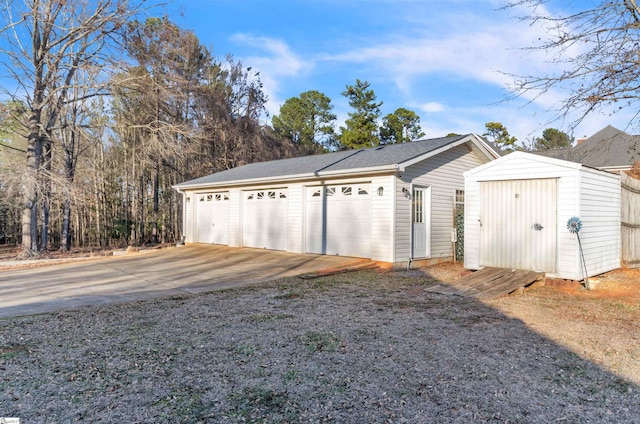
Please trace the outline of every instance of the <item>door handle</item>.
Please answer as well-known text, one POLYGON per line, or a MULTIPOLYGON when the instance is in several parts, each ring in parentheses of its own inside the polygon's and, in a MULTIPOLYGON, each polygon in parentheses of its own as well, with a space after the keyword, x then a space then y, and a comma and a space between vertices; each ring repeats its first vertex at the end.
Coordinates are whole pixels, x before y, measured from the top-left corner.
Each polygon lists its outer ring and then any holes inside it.
POLYGON ((537 223, 535 223, 532 227, 533 230, 537 231, 541 231, 544 227, 541 225, 537 223))

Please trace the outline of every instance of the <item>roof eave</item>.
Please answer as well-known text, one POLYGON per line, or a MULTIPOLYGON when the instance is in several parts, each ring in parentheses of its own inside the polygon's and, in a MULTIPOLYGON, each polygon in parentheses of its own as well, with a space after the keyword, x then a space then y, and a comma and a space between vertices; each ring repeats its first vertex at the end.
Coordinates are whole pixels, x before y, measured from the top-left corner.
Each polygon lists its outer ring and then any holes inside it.
POLYGON ((524 157, 530 160, 577 170, 584 166, 580 163, 539 155, 534 153, 518 151, 514 151, 505 156, 503 156, 496 161, 492 161, 463 172, 463 176, 466 177, 480 173, 503 162, 508 162, 520 157, 524 157))
POLYGON ((355 175, 362 176, 367 176, 384 173, 391 173, 398 170, 398 164, 393 164, 389 165, 384 165, 373 167, 357 168, 342 170, 317 172, 284 176, 278 176, 262 178, 243 179, 239 180, 215 182, 192 184, 178 184, 171 187, 180 192, 186 190, 190 190, 208 188, 233 187, 275 183, 294 182, 326 177, 327 178, 350 177, 355 175))
POLYGON ((489 144, 488 144, 484 138, 474 133, 470 135, 474 138, 473 143, 490 159, 497 159, 503 156, 498 152, 489 144))
POLYGON ((599 166, 594 168, 596 168, 605 171, 627 171, 632 169, 634 167, 631 165, 613 165, 611 166, 599 166))
POLYGON ((501 156, 488 146, 481 138, 474 134, 470 134, 453 142, 434 150, 405 161, 399 164, 399 170, 403 172, 410 166, 437 155, 460 145, 470 142, 474 145, 491 160, 499 158, 501 156))

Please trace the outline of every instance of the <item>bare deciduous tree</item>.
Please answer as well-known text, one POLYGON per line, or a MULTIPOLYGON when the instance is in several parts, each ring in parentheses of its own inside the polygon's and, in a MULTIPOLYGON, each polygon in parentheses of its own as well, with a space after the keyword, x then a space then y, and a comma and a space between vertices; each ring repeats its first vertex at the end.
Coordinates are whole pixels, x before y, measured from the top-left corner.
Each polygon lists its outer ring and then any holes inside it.
MULTIPOLYGON (((4 39, 0 46, 1 65, 12 75, 16 85, 9 94, 15 97, 25 98, 29 111, 27 156, 23 181, 22 228, 22 246, 26 254, 36 253, 40 248, 37 231, 38 193, 44 181, 46 191, 47 170, 51 162, 49 155, 51 151, 51 127, 57 122, 62 105, 73 102, 69 92, 74 83, 74 77, 78 69, 88 65, 103 66, 107 61, 108 47, 128 19, 140 9, 141 3, 125 0, 105 0, 51 1, 29 0, 22 2, 6 0, 4 10, 6 25, 0 32, 4 39)), ((92 96, 100 93, 105 86, 94 86, 92 96)))
POLYGON ((616 110, 631 107, 636 108, 640 97, 640 7, 635 0, 602 0, 594 2, 551 2, 547 0, 519 0, 509 2, 506 7, 516 10, 523 8, 526 12, 522 19, 546 29, 546 34, 541 34, 539 44, 526 47, 536 51, 543 51, 552 55, 553 72, 541 75, 529 75, 519 76, 516 86, 517 92, 534 98, 555 89, 568 93, 559 106, 559 115, 570 119, 574 127, 590 113, 602 107, 612 107, 616 110))
MULTIPOLYGON (((16 84, 12 97, 26 99, 18 129, 11 127, 20 142, 5 146, 0 145, 1 150, 12 149, 12 155, 0 156, 0 173, 15 177, 0 180, 0 210, 7 218, 0 221, 0 230, 11 232, 13 241, 22 238, 24 254, 33 254, 48 247, 59 246, 64 251, 72 246, 119 245, 175 241, 180 237, 181 199, 171 187, 180 182, 246 163, 296 155, 294 146, 281 140, 268 128, 260 125, 266 99, 257 73, 230 58, 222 62, 215 60, 192 32, 183 30, 165 18, 151 18, 142 24, 134 20, 126 21, 136 9, 109 15, 120 7, 139 7, 125 1, 91 1, 92 8, 100 4, 101 11, 95 11, 84 2, 41 2, 30 0, 21 9, 17 3, 5 13, 23 16, 3 30, 4 44, 0 43, 0 59, 7 69, 13 60, 19 65, 12 69, 16 84), (120 63, 111 62, 110 47, 118 40, 123 43, 119 51, 120 63), (69 38, 68 31, 78 35, 69 38)), ((0 121, 6 122, 3 112, 6 108, 0 108, 0 121)))

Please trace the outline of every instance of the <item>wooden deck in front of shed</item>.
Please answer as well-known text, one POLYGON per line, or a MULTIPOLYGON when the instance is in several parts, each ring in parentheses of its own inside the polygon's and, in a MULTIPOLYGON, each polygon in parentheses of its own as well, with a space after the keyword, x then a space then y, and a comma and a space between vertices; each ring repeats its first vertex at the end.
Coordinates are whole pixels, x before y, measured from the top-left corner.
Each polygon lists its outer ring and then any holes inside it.
POLYGON ((466 276, 456 281, 446 284, 437 284, 424 290, 441 294, 454 294, 472 297, 478 299, 491 299, 512 293, 520 289, 543 279, 546 273, 542 272, 538 272, 530 271, 487 267, 466 276))

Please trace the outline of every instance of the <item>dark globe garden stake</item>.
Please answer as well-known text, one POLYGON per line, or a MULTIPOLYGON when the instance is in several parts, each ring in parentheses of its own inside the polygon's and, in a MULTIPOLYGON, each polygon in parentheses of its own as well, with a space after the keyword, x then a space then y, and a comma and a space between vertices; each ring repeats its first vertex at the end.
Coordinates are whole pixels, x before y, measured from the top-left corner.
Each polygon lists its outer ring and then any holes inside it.
POLYGON ((582 223, 579 217, 574 216, 569 219, 567 223, 567 228, 569 232, 576 235, 578 241, 580 253, 582 259, 582 263, 584 268, 585 282, 585 288, 589 286, 587 269, 586 265, 579 235, 579 231, 580 231, 582 227, 582 223))

